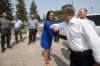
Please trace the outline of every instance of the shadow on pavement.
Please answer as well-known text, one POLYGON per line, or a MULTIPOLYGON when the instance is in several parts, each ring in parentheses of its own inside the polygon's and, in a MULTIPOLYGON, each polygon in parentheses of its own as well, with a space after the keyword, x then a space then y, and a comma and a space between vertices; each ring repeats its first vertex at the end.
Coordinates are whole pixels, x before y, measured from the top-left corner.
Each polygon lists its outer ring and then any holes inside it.
POLYGON ((36 37, 36 40, 40 40, 42 38, 40 37, 36 37))
POLYGON ((64 47, 69 48, 69 46, 66 40, 65 42, 64 40, 63 45, 64 47))
POLYGON ((23 37, 22 39, 18 41, 18 43, 15 42, 15 40, 12 44, 11 42, 11 46, 14 46, 21 42, 22 42, 28 37, 23 37))
POLYGON ((23 37, 21 41, 20 42, 25 40, 27 37, 23 37))
POLYGON ((70 51, 63 48, 61 48, 62 55, 68 60, 70 60, 70 51))
POLYGON ((67 65, 66 64, 61 58, 60 59, 57 55, 53 54, 52 54, 52 56, 54 59, 57 65, 58 66, 69 66, 67 65))

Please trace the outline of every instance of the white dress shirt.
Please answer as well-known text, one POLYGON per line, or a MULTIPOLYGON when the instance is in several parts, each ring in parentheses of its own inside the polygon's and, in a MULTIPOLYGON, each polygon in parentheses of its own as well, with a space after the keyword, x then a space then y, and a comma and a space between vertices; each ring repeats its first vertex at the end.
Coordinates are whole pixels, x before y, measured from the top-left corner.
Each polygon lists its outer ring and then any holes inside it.
POLYGON ((81 20, 85 20, 83 21, 90 23, 93 27, 96 31, 96 27, 95 22, 94 22, 91 20, 87 18, 81 20))
POLYGON ((68 40, 69 45, 72 50, 75 51, 82 51, 80 52, 90 49, 94 50, 93 51, 93 55, 96 61, 99 62, 100 62, 100 38, 96 32, 92 25, 84 20, 82 20, 74 17, 69 21, 71 22, 64 22, 57 24, 53 24, 51 27, 52 29, 53 25, 57 26, 59 30, 64 30, 67 38, 68 40))
POLYGON ((20 28, 21 27, 23 23, 22 24, 21 20, 17 20, 14 24, 14 28, 20 28))

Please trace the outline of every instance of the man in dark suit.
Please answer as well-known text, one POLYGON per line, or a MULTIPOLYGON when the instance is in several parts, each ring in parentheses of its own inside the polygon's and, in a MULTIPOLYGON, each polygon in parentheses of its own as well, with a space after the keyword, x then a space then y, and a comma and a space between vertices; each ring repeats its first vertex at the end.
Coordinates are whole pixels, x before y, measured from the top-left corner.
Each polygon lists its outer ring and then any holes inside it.
POLYGON ((7 17, 7 13, 2 13, 2 17, 0 19, 1 31, 1 52, 4 52, 5 50, 5 42, 7 42, 7 48, 12 48, 10 44, 11 31, 11 27, 10 26, 11 22, 10 21, 7 17))

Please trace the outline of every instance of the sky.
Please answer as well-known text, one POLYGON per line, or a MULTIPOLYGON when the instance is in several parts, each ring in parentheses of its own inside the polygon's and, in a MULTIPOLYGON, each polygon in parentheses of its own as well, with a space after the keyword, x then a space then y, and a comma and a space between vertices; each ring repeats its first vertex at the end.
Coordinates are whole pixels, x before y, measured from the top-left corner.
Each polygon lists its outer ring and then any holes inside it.
MULTIPOLYGON (((73 4, 76 10, 76 14, 80 8, 86 8, 88 11, 88 13, 98 14, 99 13, 100 15, 100 0, 34 0, 37 6, 37 10, 39 15, 42 17, 44 16, 42 15, 46 15, 47 11, 51 10, 55 11, 56 10, 60 10, 63 5, 68 4, 73 4)), ((25 0, 26 8, 28 13, 29 13, 30 3, 31 5, 32 0, 25 0)), ((16 1, 17 0, 11 0, 13 5, 14 10, 13 14, 15 15, 16 7, 15 9, 16 1)))

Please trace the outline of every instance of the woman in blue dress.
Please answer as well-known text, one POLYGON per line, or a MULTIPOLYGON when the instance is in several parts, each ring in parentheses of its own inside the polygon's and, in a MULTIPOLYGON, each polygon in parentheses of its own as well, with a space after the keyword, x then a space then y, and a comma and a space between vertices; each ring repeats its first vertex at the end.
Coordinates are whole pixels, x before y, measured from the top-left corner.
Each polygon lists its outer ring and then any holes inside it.
POLYGON ((43 53, 46 65, 49 64, 50 53, 50 49, 52 45, 52 39, 54 34, 55 36, 55 34, 52 30, 51 28, 50 28, 53 23, 54 18, 54 14, 53 11, 48 11, 46 19, 44 22, 43 32, 42 33, 41 40, 41 44, 42 48, 46 49, 44 51, 44 55, 43 53))

